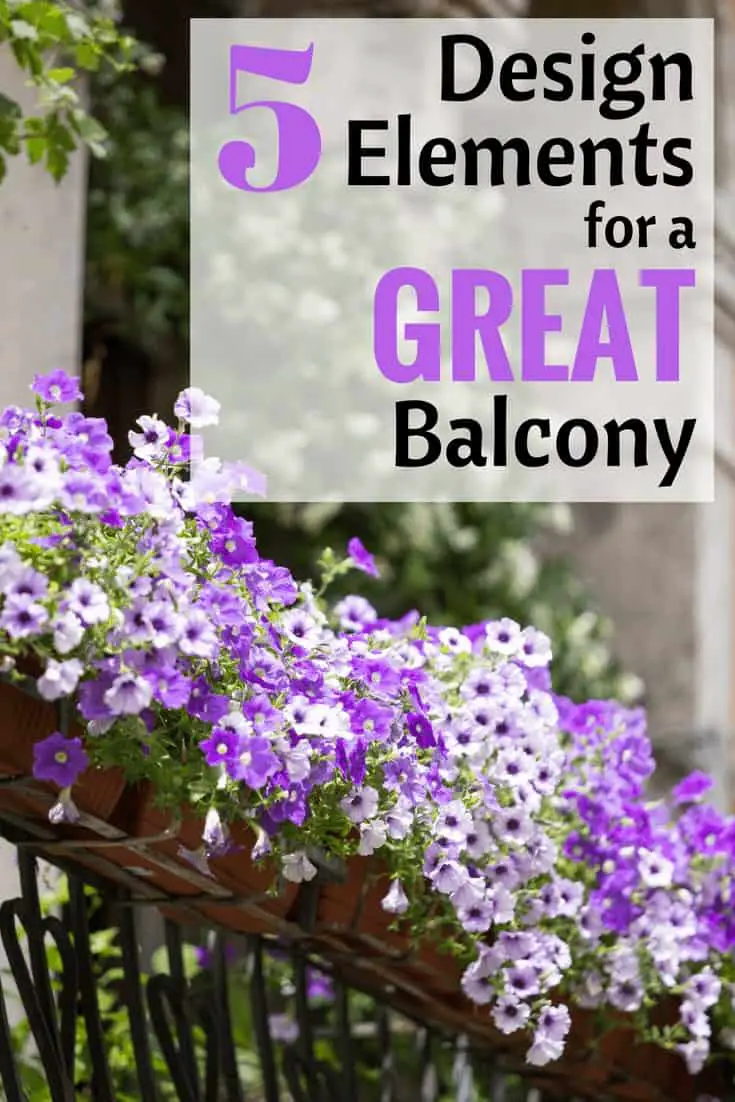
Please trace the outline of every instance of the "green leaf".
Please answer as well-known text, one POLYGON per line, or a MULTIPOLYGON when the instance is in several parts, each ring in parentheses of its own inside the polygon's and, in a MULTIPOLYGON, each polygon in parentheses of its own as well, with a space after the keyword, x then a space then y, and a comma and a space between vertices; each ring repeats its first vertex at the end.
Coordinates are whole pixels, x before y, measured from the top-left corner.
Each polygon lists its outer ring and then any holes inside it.
POLYGON ((43 160, 47 147, 47 142, 45 137, 28 137, 26 140, 26 149, 29 160, 31 164, 36 164, 43 160))
POLYGON ((87 42, 82 42, 75 48, 75 59, 78 66, 83 69, 90 71, 97 71, 100 66, 100 57, 98 52, 93 45, 87 42))
MULTIPOLYGON (((191 979, 201 971, 196 959, 196 951, 192 945, 185 944, 182 948, 183 965, 184 975, 187 980, 191 979)), ((153 974, 170 974, 170 969, 167 951, 165 947, 161 947, 152 953, 151 964, 151 970, 153 974)))
POLYGON ((69 159, 68 152, 59 146, 53 146, 49 145, 47 149, 46 156, 46 168, 54 180, 58 183, 62 180, 68 171, 69 159))
POLYGON ((59 84, 65 84, 71 81, 75 78, 76 74, 74 69, 70 67, 65 67, 61 68, 49 69, 46 75, 48 79, 59 84))
POLYGON ((0 122, 5 119, 17 120, 21 117, 22 113, 20 106, 17 102, 6 95, 0 92, 0 122))
POLYGON ((95 119, 82 111, 74 112, 74 128, 79 136, 84 141, 88 143, 103 143, 107 137, 107 132, 103 126, 95 119))
POLYGON ((12 20, 10 23, 10 30, 13 37, 20 40, 34 41, 38 39, 39 35, 37 28, 31 24, 24 20, 12 20))
POLYGON ((75 40, 80 40, 89 37, 91 33, 91 29, 89 21, 80 14, 76 12, 71 12, 66 15, 66 24, 69 32, 75 40))

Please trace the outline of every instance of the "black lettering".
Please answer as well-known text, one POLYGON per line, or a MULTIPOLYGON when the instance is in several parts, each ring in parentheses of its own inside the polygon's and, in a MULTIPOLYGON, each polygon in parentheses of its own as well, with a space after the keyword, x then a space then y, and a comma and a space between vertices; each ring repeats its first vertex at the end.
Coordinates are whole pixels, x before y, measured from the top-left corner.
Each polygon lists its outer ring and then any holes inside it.
POLYGON ((364 148, 362 141, 364 130, 373 130, 388 131, 388 124, 386 120, 371 121, 357 120, 348 120, 348 164, 347 179, 348 185, 362 185, 387 186, 391 184, 390 176, 368 177, 362 175, 362 159, 368 157, 386 157, 386 149, 364 148))
POLYGON ((544 87, 544 98, 553 102, 567 102, 574 96, 574 83, 570 74, 559 70, 558 66, 570 66, 572 62, 572 57, 571 53, 556 52, 546 56, 543 66, 544 76, 559 88, 544 87))
POLYGON ((609 186, 620 186, 624 184, 623 153, 620 141, 614 138, 604 138, 597 142, 587 137, 580 144, 583 163, 582 183, 586 186, 595 186, 597 182, 597 153, 602 150, 610 154, 610 162, 609 181, 609 186))
POLYGON ((572 172, 557 176, 550 169, 556 165, 564 165, 569 166, 574 164, 575 152, 573 143, 567 139, 561 138, 553 138, 546 141, 539 147, 537 169, 539 180, 547 186, 555 187, 563 186, 572 182, 573 176, 572 172), (556 146, 559 152, 554 152, 556 146))
POLYGON ((505 142, 491 136, 479 141, 472 139, 465 140, 461 146, 465 154, 465 185, 475 187, 478 183, 478 153, 482 151, 490 154, 490 165, 489 184, 494 187, 503 186, 505 182, 504 157, 507 150, 515 151, 517 161, 517 169, 515 181, 517 186, 527 186, 531 183, 530 170, 530 151, 528 143, 523 138, 512 138, 505 142))
POLYGON ((467 437, 453 439, 446 446, 446 458, 448 463, 455 468, 461 468, 471 465, 478 467, 483 467, 487 465, 487 459, 483 453, 483 436, 482 427, 479 422, 471 418, 461 418, 450 421, 450 427, 453 431, 462 430, 467 432, 467 437))
POLYGON ((427 466, 435 462, 441 456, 441 443, 439 438, 432 430, 437 426, 438 414, 436 407, 431 403, 417 400, 396 402, 395 437, 395 466, 402 468, 411 468, 427 466), (421 437, 427 444, 425 455, 419 459, 412 459, 409 453, 409 445, 411 437, 421 437), (424 424, 416 428, 410 428, 410 414, 415 411, 424 414, 424 424))
POLYGON ((655 55, 648 60, 653 74, 652 87, 652 100, 663 102, 667 100, 667 89, 666 70, 671 64, 679 69, 679 87, 675 98, 680 102, 690 102, 693 98, 693 67, 691 57, 684 53, 678 51, 664 59, 661 54, 655 55))
POLYGON ((659 139, 650 137, 650 123, 643 123, 634 137, 630 139, 629 144, 635 151, 634 173, 637 183, 642 186, 654 186, 657 182, 658 178, 657 174, 649 174, 648 169, 648 150, 657 148, 659 139))
POLYGON ((548 419, 533 418, 521 422, 517 429, 515 439, 515 452, 518 462, 525 467, 534 468, 548 465, 550 461, 549 455, 541 456, 535 456, 530 453, 528 443, 530 432, 533 428, 538 428, 541 438, 547 440, 550 436, 550 423, 548 419))
POLYGON ((669 166, 679 169, 679 176, 664 171, 662 178, 663 182, 671 186, 682 187, 688 186, 694 180, 694 169, 689 160, 678 156, 676 151, 681 149, 691 151, 692 143, 690 139, 674 138, 665 142, 663 148, 663 156, 665 161, 669 166))
POLYGON ((454 172, 441 176, 437 175, 434 170, 436 165, 454 166, 456 162, 456 149, 453 142, 445 138, 434 138, 425 144, 420 151, 418 165, 420 178, 428 185, 434 187, 441 187, 452 183, 454 178, 454 172))
POLYGON ((497 467, 505 467, 507 463, 508 410, 509 400, 506 395, 496 395, 493 399, 494 428, 493 441, 493 464, 497 467))
POLYGON ((479 98, 488 88, 492 80, 494 68, 493 56, 489 46, 484 40, 474 35, 462 34, 442 35, 441 52, 441 100, 447 102, 464 102, 479 98), (479 74, 474 87, 460 91, 456 89, 456 46, 469 46, 476 51, 480 64, 479 74))
POLYGON ((567 466, 576 468, 588 465, 596 456, 599 445, 598 433, 595 427, 589 420, 582 418, 574 418, 562 423, 557 434, 556 449, 560 460, 567 466), (571 449, 571 436, 578 428, 584 433, 584 445, 581 455, 573 456, 571 449))
POLYGON ((671 437, 666 420, 662 418, 654 419, 653 424, 663 452, 668 464, 668 468, 659 485, 662 489, 672 486, 678 474, 692 439, 696 423, 696 418, 688 418, 683 421, 681 433, 678 441, 675 445, 671 437))
POLYGON ((634 440, 634 467, 646 466, 648 462, 647 455, 647 429, 645 424, 640 418, 630 418, 620 423, 611 419, 603 426, 607 434, 608 440, 607 462, 609 467, 620 467, 622 462, 622 455, 621 438, 624 431, 632 431, 634 440))
POLYGON ((506 100, 513 102, 524 102, 534 98, 535 92, 533 88, 521 90, 515 88, 515 82, 521 80, 535 80, 538 70, 536 60, 532 55, 525 53, 519 53, 510 56, 502 64, 499 76, 499 89, 506 100), (522 71, 516 71, 518 65, 522 66, 522 71))

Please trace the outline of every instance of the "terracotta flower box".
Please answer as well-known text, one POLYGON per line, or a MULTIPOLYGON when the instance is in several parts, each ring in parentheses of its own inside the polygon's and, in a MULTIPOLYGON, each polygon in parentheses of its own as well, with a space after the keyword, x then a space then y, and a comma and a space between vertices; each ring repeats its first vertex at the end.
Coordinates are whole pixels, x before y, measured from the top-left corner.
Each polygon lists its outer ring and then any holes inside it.
MULTIPOLYGON (((383 911, 381 903, 391 883, 378 858, 354 858, 347 862, 344 882, 329 882, 321 886, 314 940, 324 953, 353 953, 353 969, 368 987, 380 982, 381 976, 394 983, 399 1001, 423 1015, 453 1029, 464 1027, 465 1032, 504 1056, 510 1066, 528 1071, 524 1058, 529 1042, 525 1033, 502 1035, 494 1026, 488 1013, 465 998, 460 987, 461 967, 453 957, 430 945, 412 946, 409 934, 393 928, 396 916, 383 911)), ((554 1097, 605 1097, 621 1102, 693 1102, 702 1095, 717 1099, 725 1096, 724 1072, 715 1064, 696 1076, 690 1076, 681 1057, 657 1046, 638 1042, 631 1021, 623 1014, 618 1015, 620 1025, 599 1035, 595 1013, 576 1009, 572 1015, 572 1028, 562 1060, 538 1069, 533 1078, 538 1087, 554 1097)), ((657 1017, 659 1025, 673 1024, 678 1016, 675 1002, 661 1008, 657 1017)))
MULTIPOLYGON (((280 933, 297 896, 298 885, 282 883, 277 894, 272 893, 273 877, 268 868, 255 863, 250 856, 253 840, 251 832, 245 824, 236 824, 232 832, 233 843, 237 848, 225 856, 209 858, 206 862, 196 855, 201 846, 204 821, 185 807, 177 817, 156 807, 154 788, 148 783, 129 788, 112 821, 130 838, 129 844, 107 850, 105 855, 117 865, 154 884, 173 899, 197 899, 197 911, 217 924, 241 933, 280 933)), ((174 909, 168 909, 172 917, 179 917, 174 909)))
MULTIPOLYGON (((34 745, 60 729, 60 714, 56 705, 41 698, 33 692, 33 681, 29 678, 28 685, 23 687, 0 679, 0 809, 45 819, 59 791, 58 785, 33 780, 34 745)), ((110 820, 126 786, 122 772, 115 769, 101 769, 90 767, 84 771, 73 788, 73 799, 79 811, 102 821, 110 820)), ((71 721, 68 734, 72 737, 82 734, 77 723, 71 721)))
MULTIPOLYGON (((243 848, 210 860, 206 872, 184 853, 194 854, 200 846, 203 822, 185 808, 178 819, 156 808, 151 785, 127 786, 120 771, 88 768, 73 787, 72 796, 82 815, 80 822, 55 827, 59 839, 85 843, 92 825, 105 823, 121 837, 118 845, 97 837, 89 851, 176 901, 190 902, 198 916, 238 932, 286 934, 293 919, 300 886, 283 881, 272 894, 272 871, 250 860, 252 837, 244 823, 233 829, 233 841, 243 848)), ((436 1023, 465 1033, 495 1050, 510 1066, 522 1067, 528 1040, 523 1034, 502 1035, 494 1027, 488 1014, 464 998, 459 984, 461 970, 455 959, 427 945, 417 949, 407 934, 392 928, 396 918, 381 907, 391 882, 378 859, 356 857, 347 862, 344 880, 319 884, 315 927, 311 932, 311 944, 319 953, 339 959, 361 984, 394 998, 396 1005, 436 1023)), ((689 1076, 681 1059, 652 1045, 639 1045, 622 1015, 621 1026, 597 1038, 592 1014, 576 1011, 564 1058, 534 1073, 534 1082, 552 1096, 607 1097, 625 1102, 694 1102, 701 1094, 719 1098, 724 1092, 721 1072, 715 1065, 696 1077, 689 1076)), ((60 728, 57 706, 17 686, 0 681, 0 812, 48 823, 48 812, 59 788, 32 780, 34 745, 60 728)), ((162 910, 176 918, 194 913, 163 903, 162 910)), ((72 851, 73 859, 85 864, 84 844, 72 851)), ((663 1019, 676 1011, 664 1007, 663 1019)), ((73 736, 79 729, 72 723, 68 733, 73 736)))

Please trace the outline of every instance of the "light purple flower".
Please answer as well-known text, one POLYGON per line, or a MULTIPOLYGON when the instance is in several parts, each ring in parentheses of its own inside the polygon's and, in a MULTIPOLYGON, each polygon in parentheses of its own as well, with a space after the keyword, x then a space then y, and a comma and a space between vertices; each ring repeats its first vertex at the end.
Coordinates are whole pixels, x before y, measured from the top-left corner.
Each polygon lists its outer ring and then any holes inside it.
POLYGON ((364 598, 357 596, 350 596, 335 604, 334 612, 344 630, 359 631, 368 626, 374 624, 377 619, 377 613, 373 606, 364 598))
POLYGON ((469 965, 465 970, 462 976, 461 983, 462 990, 471 1001, 479 1005, 486 1005, 493 1001, 495 994, 496 983, 494 975, 495 969, 494 963, 491 957, 484 955, 469 965))
POLYGON ((340 806, 349 819, 355 823, 360 823, 371 818, 376 815, 379 803, 379 794, 376 789, 367 786, 340 800, 340 806))
POLYGON ((180 420, 189 424, 191 428, 196 429, 218 424, 221 405, 218 401, 207 395, 199 387, 190 387, 183 390, 178 396, 174 405, 174 413, 180 420))
POLYGON ((695 1076, 699 1074, 703 1069, 710 1052, 710 1045, 708 1040, 704 1039, 696 1039, 690 1042, 678 1045, 677 1049, 684 1059, 690 1075, 695 1076))
POLYGON ((369 822, 362 822, 360 825, 360 841, 358 847, 358 853, 362 856, 369 856, 374 853, 386 843, 388 834, 387 827, 383 822, 373 820, 369 822))
POLYGON ((115 678, 110 688, 105 691, 104 696, 105 703, 113 715, 137 715, 150 705, 153 695, 153 687, 147 680, 132 673, 125 672, 115 678))
POLYGON ((525 1027, 530 1015, 530 1008, 524 1003, 508 995, 499 997, 492 1010, 491 1015, 494 1023, 500 1032, 509 1035, 525 1027))
POLYGON ((66 599, 64 611, 69 611, 75 614, 84 625, 88 626, 105 622, 110 617, 110 608, 108 599, 103 589, 97 584, 92 582, 85 578, 78 578, 71 585, 66 599))
POLYGON ((639 853, 638 868, 643 882, 650 888, 666 888, 671 886, 673 878, 674 867, 673 863, 661 854, 641 847, 639 853))
POLYGON ((218 811, 214 808, 210 808, 206 814, 202 837, 208 856, 216 856, 227 852, 231 844, 228 826, 222 822, 218 811))
POLYGON ((71 796, 71 788, 64 788, 59 794, 59 798, 49 811, 48 816, 49 821, 54 825, 58 825, 62 823, 68 823, 73 824, 79 821, 81 815, 71 796))
POLYGON ((39 693, 45 700, 54 701, 73 693, 83 672, 84 667, 79 660, 73 659, 61 662, 54 659, 49 659, 44 672, 38 680, 37 685, 39 693))
POLYGON ((552 656, 551 642, 546 634, 532 627, 526 627, 521 634, 521 644, 518 652, 518 656, 523 665, 531 669, 549 666, 552 656))
POLYGON ((270 1014, 268 1020, 270 1034, 273 1040, 278 1042, 291 1044, 298 1040, 299 1034, 299 1027, 297 1022, 288 1015, 284 1013, 270 1014))
POLYGON ((171 430, 159 417, 145 415, 138 418, 137 423, 140 429, 139 433, 131 430, 128 435, 129 442, 136 456, 147 461, 152 461, 165 456, 171 430))
POLYGON ((450 895, 457 891, 468 878, 468 873, 465 867, 455 860, 446 858, 439 861, 430 878, 434 888, 442 894, 450 895))
POLYGON ((494 915, 494 906, 489 902, 481 897, 462 906, 457 907, 457 916, 463 928, 469 933, 483 933, 489 930, 493 923, 494 915))
POLYGON ((77 615, 70 610, 59 615, 52 623, 53 639, 56 650, 61 654, 67 654, 77 646, 83 637, 84 633, 84 626, 77 615))
POLYGON ((0 627, 4 629, 11 638, 18 639, 28 638, 41 633, 48 621, 48 613, 44 607, 29 596, 11 594, 6 598, 0 618, 0 627))
POLYGON ((29 514, 36 508, 38 499, 42 491, 37 482, 28 470, 13 463, 6 463, 4 467, 0 468, 0 515, 5 514, 21 516, 29 514))
POLYGON ((281 865, 283 876, 292 883, 299 883, 311 881, 317 874, 318 869, 309 859, 305 851, 299 850, 282 856, 281 865))
POLYGON ((488 649, 495 653, 508 656, 518 654, 523 644, 522 632, 519 624, 508 618, 503 618, 499 621, 487 623, 485 630, 485 644, 488 649))
POLYGON ((208 616, 203 610, 195 609, 190 609, 186 612, 178 644, 181 650, 186 655, 204 658, 213 657, 218 648, 219 644, 216 632, 208 616))
POLYGON ((400 880, 396 879, 392 883, 390 888, 384 897, 381 903, 382 908, 387 912, 397 914, 404 914, 408 909, 409 905, 409 901, 400 880))

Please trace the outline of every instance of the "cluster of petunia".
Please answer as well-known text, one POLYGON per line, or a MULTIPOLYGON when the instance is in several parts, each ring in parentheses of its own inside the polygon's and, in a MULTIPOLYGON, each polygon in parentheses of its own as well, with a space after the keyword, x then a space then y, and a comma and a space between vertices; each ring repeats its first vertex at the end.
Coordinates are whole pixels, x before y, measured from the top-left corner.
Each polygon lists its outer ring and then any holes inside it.
POLYGON ((297 584, 288 571, 259 556, 251 524, 229 504, 240 489, 262 492, 262 482, 251 469, 202 458, 196 430, 216 421, 218 403, 191 387, 175 402, 176 429, 148 415, 129 436, 135 455, 123 469, 112 464, 107 426, 76 411, 57 415, 53 406, 79 401, 77 380, 58 372, 35 379, 36 410, 7 409, 0 417, 0 651, 7 676, 19 658, 32 656, 44 666, 36 685, 44 699, 74 698, 85 724, 84 740, 57 733, 35 746, 35 776, 60 786, 54 819, 74 819, 73 785, 88 764, 121 765, 131 779, 149 778, 168 806, 195 805, 205 823, 201 849, 188 857, 201 865, 229 849, 231 822, 245 819, 253 829, 252 859, 273 861, 278 874, 295 883, 317 875, 316 855, 381 857, 392 881, 382 905, 418 937, 454 938, 451 949, 463 965, 462 990, 503 1032, 530 1031, 529 1062, 541 1065, 562 1056, 574 1005, 635 1013, 641 1034, 682 1052, 692 1073, 735 1036, 732 880, 735 826, 703 802, 710 782, 697 773, 678 786, 671 807, 646 802, 645 783, 654 768, 642 715, 603 701, 578 705, 555 697, 549 684, 550 642, 541 632, 505 619, 462 629, 429 626, 415 613, 398 622, 383 621, 365 599, 353 595, 328 608, 322 592, 333 577, 352 568, 376 574, 375 559, 354 539, 344 559, 325 555, 321 589, 297 584), (679 1022, 657 1032, 647 1012, 668 995, 679 1000, 679 1022))

